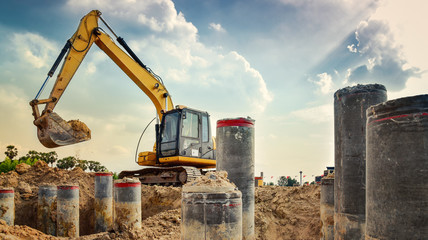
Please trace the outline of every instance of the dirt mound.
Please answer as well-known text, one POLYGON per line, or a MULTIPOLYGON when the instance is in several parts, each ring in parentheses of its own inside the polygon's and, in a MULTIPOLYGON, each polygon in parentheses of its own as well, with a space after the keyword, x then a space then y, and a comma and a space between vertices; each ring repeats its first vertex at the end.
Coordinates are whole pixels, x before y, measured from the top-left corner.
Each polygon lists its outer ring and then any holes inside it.
POLYGON ((82 132, 87 135, 87 137, 91 138, 91 131, 87 126, 86 124, 78 120, 71 120, 67 122, 71 127, 74 131, 78 132, 82 132))
POLYGON ((60 239, 58 238, 46 235, 43 233, 30 227, 26 226, 8 226, 5 221, 1 220, 0 221, 0 239, 9 240, 30 240, 34 239, 43 240, 49 240, 60 239))
POLYGON ((85 221, 80 221, 80 232, 82 235, 91 234, 93 230, 94 207, 94 174, 84 172, 80 167, 70 171, 49 167, 44 161, 38 161, 27 171, 21 172, 22 166, 18 168, 22 175, 15 171, 0 174, 0 186, 7 187, 11 187, 15 188, 15 225, 25 225, 35 229, 37 225, 37 214, 38 186, 47 184, 53 185, 68 184, 74 184, 79 185, 80 217, 85 221))
MULTIPOLYGON (((33 167, 21 166, 17 169, 20 173, 14 171, 0 175, 0 187, 15 187, 15 195, 16 213, 15 224, 20 226, 8 226, 0 220, 0 239, 64 239, 46 235, 36 230, 36 218, 38 191, 39 185, 52 184, 78 184, 80 188, 80 226, 81 240, 138 239, 158 239, 171 240, 180 238, 181 204, 181 188, 177 187, 150 186, 142 185, 142 228, 127 230, 123 232, 109 232, 93 234, 94 210, 94 174, 85 172, 79 168, 69 171, 49 167, 45 162, 37 162, 33 167)), ((319 239, 320 229, 319 203, 320 191, 319 186, 289 187, 266 186, 256 188, 255 195, 255 232, 258 239, 319 239)))
POLYGON ((142 218, 143 220, 147 218, 168 210, 177 209, 181 209, 181 188, 177 187, 152 186, 142 185, 142 218))
POLYGON ((255 202, 255 230, 257 238, 262 240, 267 239, 291 239, 295 240, 300 239, 319 239, 320 235, 320 191, 319 186, 289 187, 270 186, 256 187, 255 202))

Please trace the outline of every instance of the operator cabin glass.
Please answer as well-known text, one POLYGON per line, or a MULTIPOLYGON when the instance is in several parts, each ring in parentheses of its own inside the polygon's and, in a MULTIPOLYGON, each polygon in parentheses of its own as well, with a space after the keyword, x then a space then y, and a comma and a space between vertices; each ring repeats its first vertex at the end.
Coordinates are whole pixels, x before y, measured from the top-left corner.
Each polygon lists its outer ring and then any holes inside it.
POLYGON ((164 150, 175 150, 176 148, 178 124, 179 118, 179 112, 175 112, 170 114, 165 115, 164 120, 164 125, 162 129, 161 140, 161 149, 163 154, 167 154, 170 155, 164 150))
POLYGON ((185 137, 197 138, 199 137, 199 133, 198 129, 199 125, 199 120, 198 115, 190 112, 186 112, 185 118, 183 119, 183 123, 182 136, 185 137))
POLYGON ((203 115, 202 118, 202 141, 204 142, 208 142, 209 140, 208 123, 208 117, 205 115, 203 115))

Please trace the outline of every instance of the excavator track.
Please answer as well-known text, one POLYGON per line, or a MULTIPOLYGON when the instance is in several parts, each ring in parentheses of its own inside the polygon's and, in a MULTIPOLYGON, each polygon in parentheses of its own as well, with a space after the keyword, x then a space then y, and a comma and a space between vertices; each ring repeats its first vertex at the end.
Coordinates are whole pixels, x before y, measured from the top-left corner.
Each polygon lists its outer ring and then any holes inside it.
POLYGON ((188 182, 193 180, 200 176, 201 176, 201 172, 198 168, 185 166, 179 166, 175 167, 151 167, 133 171, 123 171, 119 174, 119 178, 131 177, 136 178, 140 180, 142 184, 151 185, 174 186, 181 186, 188 182))

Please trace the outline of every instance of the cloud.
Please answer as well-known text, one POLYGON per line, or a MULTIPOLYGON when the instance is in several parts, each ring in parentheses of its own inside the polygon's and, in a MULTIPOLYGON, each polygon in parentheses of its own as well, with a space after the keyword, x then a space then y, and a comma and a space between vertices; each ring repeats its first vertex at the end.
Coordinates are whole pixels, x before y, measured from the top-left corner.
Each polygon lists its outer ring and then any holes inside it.
POLYGON ((303 109, 291 112, 290 115, 294 117, 310 123, 316 124, 323 123, 329 123, 333 119, 334 113, 332 104, 326 104, 324 105, 308 108, 303 109))
POLYGON ((12 34, 10 41, 11 44, 10 49, 16 52, 18 59, 22 59, 36 68, 40 68, 47 67, 48 63, 52 62, 52 58, 53 54, 57 51, 57 46, 43 37, 37 34, 28 32, 26 33, 16 33, 12 34))
POLYGON ((218 23, 213 23, 213 22, 209 24, 209 29, 212 29, 218 32, 222 32, 223 33, 227 31, 222 27, 222 25, 218 23))
POLYGON ((352 52, 359 54, 366 62, 357 66, 352 67, 347 80, 354 83, 360 83, 375 82, 387 85, 389 90, 396 90, 403 89, 407 80, 411 77, 420 77, 420 69, 416 67, 409 67, 403 51, 402 45, 396 42, 387 22, 379 20, 369 20, 367 21, 363 21, 359 24, 355 33, 355 38, 358 42, 358 44, 351 47, 352 52))
POLYGON ((196 42, 197 28, 191 23, 186 21, 183 13, 176 11, 174 3, 170 0, 147 0, 143 1, 131 0, 117 0, 95 1, 89 0, 75 1, 69 0, 65 6, 66 9, 81 13, 96 8, 101 9, 105 15, 104 18, 108 21, 113 18, 125 21, 128 25, 139 24, 147 27, 151 30, 159 34, 163 33, 170 36, 179 37, 180 40, 184 39, 191 42, 196 42))
MULTIPOLYGON (((203 99, 204 105, 200 108, 207 109, 220 110, 218 106, 222 104, 221 109, 228 112, 239 110, 241 112, 256 113, 263 112, 273 97, 269 90, 263 77, 242 55, 235 51, 223 52, 221 48, 209 47, 200 42, 197 28, 185 19, 184 15, 176 10, 172 1, 163 0, 159 1, 139 1, 133 2, 132 7, 124 1, 115 1, 111 0, 99 2, 80 1, 76 4, 70 2, 66 5, 74 11, 82 11, 90 6, 103 8, 105 20, 112 23, 122 21, 123 25, 130 25, 135 24, 135 18, 139 20, 137 24, 147 26, 151 31, 139 27, 134 29, 143 29, 134 32, 129 44, 148 66, 164 79, 166 86, 175 100, 180 96, 186 96, 186 101, 190 102, 189 107, 203 99), (233 105, 227 103, 233 102, 233 105)), ((210 25, 217 30, 223 29, 219 23, 210 25)), ((95 69, 92 64, 88 70, 95 69)), ((97 71, 100 66, 95 65, 97 71)), ((180 101, 175 104, 184 104, 180 101)))
POLYGON ((319 86, 319 90, 322 94, 326 95, 333 92, 334 91, 333 84, 332 76, 324 72, 324 73, 319 74, 316 76, 320 79, 317 81, 311 81, 313 82, 317 85, 319 86))

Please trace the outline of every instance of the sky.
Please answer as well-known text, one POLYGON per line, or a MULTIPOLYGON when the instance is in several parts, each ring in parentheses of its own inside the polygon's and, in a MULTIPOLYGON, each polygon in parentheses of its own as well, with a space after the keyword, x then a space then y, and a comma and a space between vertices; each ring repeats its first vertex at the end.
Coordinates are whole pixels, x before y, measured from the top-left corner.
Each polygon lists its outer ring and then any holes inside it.
MULTIPOLYGON (((0 119, 0 150, 11 144, 18 148, 18 156, 24 156, 30 149, 42 152, 57 151, 59 158, 74 156, 81 159, 98 161, 112 171, 132 170, 141 168, 134 161, 138 140, 145 127, 156 114, 155 108, 147 96, 94 44, 90 50, 54 111, 66 120, 78 119, 86 123, 92 131, 91 141, 53 149, 44 148, 38 141, 29 102, 35 97, 62 47, 75 31, 81 18, 93 9, 98 9, 116 34, 124 38, 144 63, 163 79, 174 103, 209 112, 214 136, 218 119, 250 116, 255 120, 255 176, 264 171, 265 181, 276 181, 281 176, 298 177, 300 170, 306 176, 305 181, 313 181, 313 176, 321 175, 326 166, 334 166, 333 92, 352 85, 379 83, 386 87, 389 99, 425 94, 428 90, 428 32, 427 23, 428 1, 422 0, 239 0, 235 1, 163 0, 108 0, 38 1, 22 0, 4 2, 0 11, 0 108, 2 115, 0 119)), ((154 126, 150 126, 137 151, 151 150, 154 143, 154 126)), ((53 77, 40 98, 48 98, 54 82, 53 77)))

